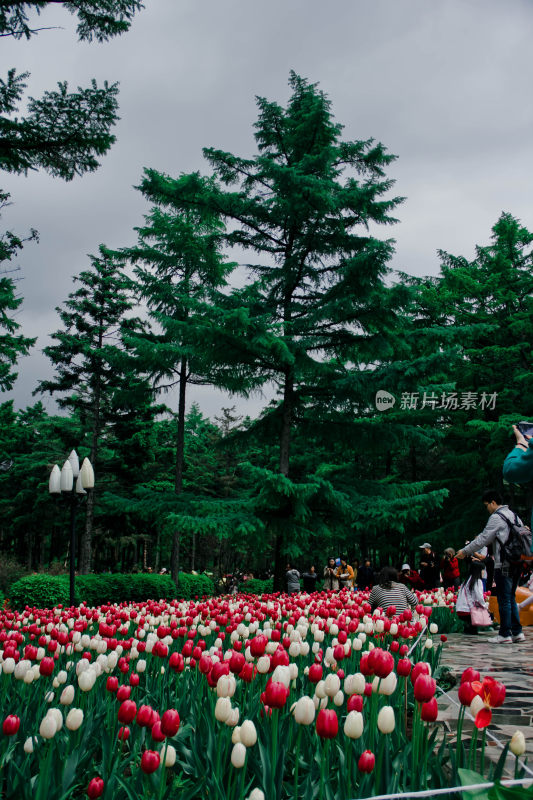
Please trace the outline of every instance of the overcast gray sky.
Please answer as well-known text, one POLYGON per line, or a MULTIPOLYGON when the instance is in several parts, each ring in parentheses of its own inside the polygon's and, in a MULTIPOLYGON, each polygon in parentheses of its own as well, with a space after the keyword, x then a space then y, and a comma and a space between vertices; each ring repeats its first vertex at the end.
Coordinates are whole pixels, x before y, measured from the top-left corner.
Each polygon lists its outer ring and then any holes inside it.
MULTIPOLYGON (((2 39, 2 77, 10 67, 31 71, 28 94, 35 96, 67 79, 71 88, 88 85, 91 78, 120 83, 120 122, 115 130, 118 140, 98 171, 68 183, 36 173, 28 177, 1 175, 1 187, 11 192, 14 205, 5 212, 2 225, 21 234, 33 226, 40 231, 40 244, 27 244, 17 261, 24 279, 19 286, 25 301, 17 318, 25 335, 39 336, 34 352, 19 363, 19 377, 13 394, 5 393, 0 400, 13 398, 21 408, 37 401, 30 395, 38 380, 50 375, 49 363, 40 352, 60 322, 55 310, 74 288, 71 278, 89 265, 87 254, 96 253, 100 242, 117 248, 134 242, 133 231, 149 208, 135 189, 145 165, 173 175, 205 167, 200 148, 213 145, 245 156, 254 153, 255 95, 261 95, 284 104, 289 97, 287 82, 290 69, 320 85, 330 98, 335 119, 344 125, 346 139, 377 138, 399 158, 389 172, 396 180, 394 193, 408 198, 398 211, 399 224, 382 232, 398 242, 392 267, 415 274, 437 274, 437 248, 472 258, 475 244, 486 244, 501 210, 509 211, 533 229, 533 109, 532 0, 401 0, 268 0, 146 0, 147 9, 137 15, 129 33, 106 44, 81 44, 76 41, 73 18, 56 6, 40 17, 41 25, 60 25, 63 29, 45 31, 27 43, 2 39)), ((190 391, 208 416, 233 403, 253 415, 264 403, 257 397, 247 405, 207 388, 190 391)), ((53 412, 56 405, 45 397, 46 406, 53 412)))

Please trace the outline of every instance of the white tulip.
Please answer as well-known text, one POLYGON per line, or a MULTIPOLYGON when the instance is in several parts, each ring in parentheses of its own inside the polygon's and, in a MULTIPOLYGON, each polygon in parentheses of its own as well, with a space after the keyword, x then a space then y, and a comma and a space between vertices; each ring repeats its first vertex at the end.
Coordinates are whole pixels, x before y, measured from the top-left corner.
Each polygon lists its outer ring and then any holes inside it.
POLYGON ((437 633, 438 631, 438 625, 435 623, 431 623, 429 627, 430 633, 433 635, 437 633))
POLYGON ((321 681, 318 681, 315 687, 315 695, 320 699, 322 699, 326 697, 325 685, 325 681, 323 680, 319 680, 321 681))
POLYGON ((66 726, 69 730, 74 731, 78 730, 82 723, 83 723, 84 715, 82 710, 77 708, 72 708, 67 715, 65 722, 66 726))
POLYGON ((388 734, 395 730, 395 720, 394 709, 390 706, 383 706, 378 713, 377 722, 378 728, 382 734, 388 734))
POLYGON ((41 722, 39 732, 42 738, 46 739, 50 739, 54 737, 57 731, 56 721, 52 716, 46 715, 41 722))
POLYGON ((475 718, 477 714, 485 705, 482 699, 477 694, 473 699, 470 705, 470 711, 473 717, 475 718))
POLYGON ((74 686, 68 684, 63 690, 60 696, 60 700, 59 701, 61 705, 69 705, 73 702, 74 698, 75 692, 74 686))
POLYGON ((221 722, 225 722, 230 714, 232 709, 230 697, 221 696, 216 700, 215 711, 215 718, 221 722))
POLYGON ((246 748, 241 742, 237 742, 239 743, 234 744, 231 755, 231 763, 235 768, 239 769, 243 767, 245 762, 246 756, 246 748))
POLYGON ((95 672, 91 669, 80 674, 78 678, 78 683, 79 687, 82 691, 87 692, 93 688, 96 678, 95 672))
POLYGON ((24 748, 23 748, 25 753, 29 754, 33 753, 34 749, 34 744, 33 739, 32 737, 28 737, 25 742, 24 744, 24 748))
POLYGON ((256 789, 253 789, 249 796, 247 800, 265 800, 265 796, 263 791, 258 788, 254 788, 256 789))
POLYGON ((233 730, 231 738, 232 744, 236 744, 236 743, 240 742, 240 726, 236 726, 233 730))
POLYGON ((257 741, 257 732, 253 721, 249 720, 244 720, 240 728, 240 740, 245 747, 252 747, 257 741))
POLYGON ((517 730, 513 735, 510 742, 509 747, 510 751, 516 756, 520 756, 524 754, 526 750, 526 745, 525 738, 523 732, 517 730))
POLYGON ((231 674, 229 675, 223 675, 218 679, 216 688, 217 696, 220 698, 231 698, 235 694, 236 686, 236 681, 234 676, 231 674))
POLYGON ((339 692, 340 688, 340 679, 337 674, 333 673, 329 673, 326 677, 324 683, 324 691, 328 697, 332 698, 339 692))
POLYGON ((2 664, 2 672, 5 674, 11 674, 15 671, 16 663, 12 657, 8 657, 2 664))
POLYGON ((382 679, 379 683, 378 693, 382 695, 389 696, 393 694, 396 689, 397 685, 397 676, 395 672, 391 672, 387 677, 382 679))
POLYGON ((295 703, 291 709, 296 723, 305 725, 309 725, 313 723, 315 716, 315 705, 312 699, 307 696, 303 696, 295 703))
POLYGON ((364 726, 363 716, 359 711, 352 710, 347 715, 344 726, 344 732, 347 737, 353 739, 357 739, 362 735, 364 726))
POLYGON ((287 688, 289 688, 291 678, 290 674, 290 670, 288 666, 278 665, 274 670, 272 677, 272 682, 280 682, 287 688))
POLYGON ((165 758, 165 767, 169 767, 169 768, 174 766, 176 761, 176 750, 172 745, 168 744, 167 746, 165 758))
POLYGON ((229 727, 234 727, 239 723, 240 712, 238 707, 236 707, 231 709, 231 711, 229 715, 225 721, 225 724, 229 727))
POLYGON ((344 696, 343 692, 339 690, 333 698, 333 702, 335 706, 339 707, 343 705, 344 701, 344 696))
POLYGON ((146 660, 144 659, 139 659, 136 664, 136 672, 139 673, 144 673, 146 669, 146 660))

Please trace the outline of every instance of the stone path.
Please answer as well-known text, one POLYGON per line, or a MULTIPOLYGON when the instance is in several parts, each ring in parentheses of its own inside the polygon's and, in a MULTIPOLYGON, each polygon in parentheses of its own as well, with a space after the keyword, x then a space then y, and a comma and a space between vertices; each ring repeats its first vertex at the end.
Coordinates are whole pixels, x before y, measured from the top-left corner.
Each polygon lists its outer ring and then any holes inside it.
MULTIPOLYGON (((443 649, 442 664, 448 667, 457 678, 457 685, 439 699, 439 717, 451 731, 455 731, 458 712, 457 701, 457 690, 460 677, 464 669, 471 666, 478 670, 482 677, 490 675, 506 685, 506 697, 503 706, 493 710, 492 722, 488 730, 504 745, 508 742, 516 730, 522 730, 526 740, 526 756, 533 774, 533 629, 525 628, 526 641, 519 644, 495 644, 488 641, 490 637, 495 635, 496 631, 484 632, 474 636, 468 636, 461 633, 448 634, 448 643, 443 649)), ((496 760, 501 749, 494 743, 487 748, 487 754, 496 760)), ((465 732, 469 733, 473 724, 465 718, 465 732)), ((514 756, 512 756, 512 767, 514 770, 514 756)))

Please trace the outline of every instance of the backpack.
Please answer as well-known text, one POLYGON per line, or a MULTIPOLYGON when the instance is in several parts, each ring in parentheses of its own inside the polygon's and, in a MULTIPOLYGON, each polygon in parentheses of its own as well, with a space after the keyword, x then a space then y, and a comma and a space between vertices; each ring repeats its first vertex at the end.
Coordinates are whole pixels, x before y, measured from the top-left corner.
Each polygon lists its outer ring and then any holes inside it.
POLYGON ((531 530, 527 527, 519 522, 517 515, 514 511, 514 522, 502 513, 495 511, 509 526, 509 534, 506 544, 500 542, 502 563, 506 562, 512 565, 517 565, 521 563, 524 556, 531 556, 532 534, 531 530))

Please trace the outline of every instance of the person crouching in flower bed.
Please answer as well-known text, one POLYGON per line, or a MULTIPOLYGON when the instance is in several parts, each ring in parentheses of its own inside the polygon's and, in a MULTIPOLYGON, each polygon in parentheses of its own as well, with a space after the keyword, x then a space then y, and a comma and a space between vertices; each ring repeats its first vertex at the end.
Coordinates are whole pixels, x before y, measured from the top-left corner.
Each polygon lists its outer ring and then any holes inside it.
POLYGON ((352 567, 348 563, 346 557, 341 557, 341 564, 337 569, 336 573, 341 589, 347 589, 351 591, 353 589, 354 577, 354 572, 352 567))
POLYGON ((418 602, 416 595, 412 592, 403 584, 398 582, 398 574, 396 569, 389 566, 383 567, 379 575, 378 582, 371 590, 368 600, 373 611, 380 606, 385 612, 389 607, 395 606, 397 614, 407 610, 408 606, 415 607, 418 602))
POLYGON ((464 621, 464 633, 470 635, 474 635, 478 633, 478 627, 472 621, 472 610, 476 608, 485 608, 488 612, 488 606, 484 598, 482 578, 482 574, 484 567, 483 560, 487 552, 486 546, 479 553, 475 553, 470 561, 468 576, 464 582, 459 588, 456 603, 456 608, 457 616, 464 621))

